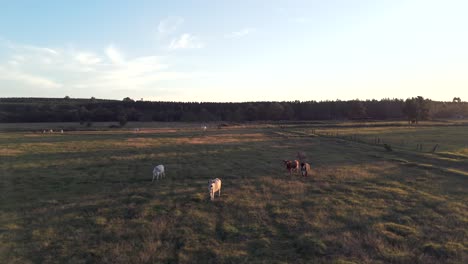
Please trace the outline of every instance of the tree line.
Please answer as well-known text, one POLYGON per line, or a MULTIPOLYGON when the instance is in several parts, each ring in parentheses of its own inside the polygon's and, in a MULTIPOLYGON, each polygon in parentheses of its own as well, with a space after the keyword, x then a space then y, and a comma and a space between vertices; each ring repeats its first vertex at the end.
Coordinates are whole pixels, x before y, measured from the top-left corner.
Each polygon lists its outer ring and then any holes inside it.
POLYGON ((270 121, 289 120, 293 121, 320 120, 375 120, 404 119, 413 122, 435 118, 461 118, 468 117, 468 103, 462 101, 458 96, 449 102, 434 101, 420 96, 406 99, 359 100, 308 101, 262 102, 227 103, 171 102, 149 101, 136 101, 127 97, 122 100, 82 99, 75 99, 68 97, 62 98, 0 98, 0 122, 75 122, 86 123, 106 121, 119 122, 122 126, 128 121, 172 121, 199 122, 222 121, 234 122, 253 121, 270 121))

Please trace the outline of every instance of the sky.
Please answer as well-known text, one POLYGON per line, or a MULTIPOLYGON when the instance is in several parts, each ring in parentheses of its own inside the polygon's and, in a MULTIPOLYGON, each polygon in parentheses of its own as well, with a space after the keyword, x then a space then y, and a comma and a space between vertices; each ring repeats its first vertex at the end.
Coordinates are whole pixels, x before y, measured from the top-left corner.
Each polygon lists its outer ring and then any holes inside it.
POLYGON ((396 98, 404 99, 420 95, 434 100, 451 101, 455 96, 468 101, 468 1, 460 0, 435 1, 431 0, 266 0, 128 1, 112 0, 52 1, 0 0, 0 97, 56 97, 121 99, 128 97, 136 100, 209 102, 342 100, 396 98))

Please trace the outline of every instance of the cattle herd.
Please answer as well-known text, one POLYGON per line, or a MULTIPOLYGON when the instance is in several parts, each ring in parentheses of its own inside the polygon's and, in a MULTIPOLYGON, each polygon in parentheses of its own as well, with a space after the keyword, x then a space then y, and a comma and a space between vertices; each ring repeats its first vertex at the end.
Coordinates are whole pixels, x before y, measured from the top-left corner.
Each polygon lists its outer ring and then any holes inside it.
POLYGON ((52 133, 59 133, 63 134, 64 133, 63 129, 56 131, 52 130, 54 129, 51 129, 47 130, 43 130, 42 132, 43 134, 52 133))
MULTIPOLYGON (((297 173, 300 171, 302 176, 307 177, 311 170, 310 164, 305 162, 301 162, 298 160, 283 160, 283 163, 291 176, 293 172, 297 173)), ((218 192, 218 198, 221 194, 221 186, 223 182, 218 178, 208 180, 208 189, 211 201, 213 201, 215 197, 215 193, 218 192)), ((155 179, 158 180, 164 176, 165 176, 165 171, 163 165, 156 165, 153 170, 153 176, 152 183, 155 179)))
POLYGON ((300 171, 302 176, 307 177, 311 170, 310 165, 310 164, 305 162, 301 162, 298 160, 283 160, 283 162, 286 167, 291 176, 292 172, 294 172, 298 173, 300 169, 300 171))

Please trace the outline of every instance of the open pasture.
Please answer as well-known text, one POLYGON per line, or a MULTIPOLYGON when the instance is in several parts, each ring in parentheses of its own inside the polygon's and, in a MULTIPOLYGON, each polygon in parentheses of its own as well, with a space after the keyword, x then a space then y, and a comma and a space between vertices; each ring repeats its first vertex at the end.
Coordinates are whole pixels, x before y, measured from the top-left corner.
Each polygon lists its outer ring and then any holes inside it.
POLYGON ((458 155, 462 155, 468 158, 468 148, 467 131, 466 126, 431 126, 425 125, 423 126, 407 126, 383 127, 332 128, 304 129, 305 132, 309 133, 312 131, 318 134, 351 139, 371 144, 381 144, 386 143, 403 150, 411 150, 425 152, 431 152, 437 144, 436 153, 458 155), (420 144, 421 148, 417 149, 420 144))
POLYGON ((311 263, 467 263, 468 252, 468 160, 463 156, 468 128, 464 126, 455 127, 415 128, 407 131, 389 127, 376 129, 356 128, 348 133, 366 135, 370 139, 377 135, 387 140, 411 139, 417 132, 424 136, 425 141, 441 141, 441 153, 418 152, 404 146, 388 153, 380 146, 331 137, 317 135, 317 130, 331 128, 309 127, 244 126, 203 131, 194 128, 154 129, 145 132, 117 131, 72 132, 61 134, 15 133, 0 133, 0 263, 311 263), (304 151, 312 168, 312 176, 305 178, 298 175, 289 176, 282 163, 282 159, 295 159, 297 151, 304 151), (209 202, 208 179, 222 178, 222 195, 209 202), (164 163, 167 177, 151 184, 153 166, 164 163))

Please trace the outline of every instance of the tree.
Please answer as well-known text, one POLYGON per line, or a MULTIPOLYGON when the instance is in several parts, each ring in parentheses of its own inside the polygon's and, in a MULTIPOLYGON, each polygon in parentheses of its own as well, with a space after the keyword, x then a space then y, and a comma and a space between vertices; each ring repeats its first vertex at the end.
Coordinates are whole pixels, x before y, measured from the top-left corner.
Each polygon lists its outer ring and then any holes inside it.
POLYGON ((363 103, 363 102, 358 100, 354 100, 351 104, 351 109, 349 114, 349 118, 354 119, 360 119, 365 118, 367 114, 366 107, 363 103))
POLYGON ((416 99, 418 111, 418 119, 421 120, 425 120, 429 119, 429 111, 428 102, 429 100, 425 99, 421 96, 418 96, 416 99))
POLYGON ((117 119, 121 127, 125 126, 126 125, 128 120, 127 117, 126 113, 124 111, 120 111, 122 112, 118 112, 120 113, 118 114, 117 119))
POLYGON ((295 113, 294 108, 290 105, 292 104, 283 104, 284 111, 283 109, 283 115, 282 119, 285 120, 293 120, 295 116, 295 113))
POLYGON ((249 121, 253 121, 257 119, 257 111, 256 107, 251 104, 249 104, 245 111, 244 118, 245 120, 249 121))
POLYGON ((134 102, 134 100, 129 97, 125 97, 123 100, 123 102, 134 102))
POLYGON ((198 116, 199 120, 202 121, 213 121, 217 118, 215 116, 206 109, 204 108, 202 108, 198 116))
POLYGON ((408 122, 412 121, 417 122, 417 105, 414 99, 415 98, 409 99, 410 98, 406 99, 405 103, 403 107, 403 112, 406 116, 408 118, 408 122))
POLYGON ((266 114, 267 120, 279 120, 282 118, 283 114, 284 108, 280 103, 274 102, 269 104, 268 104, 267 108, 266 106, 267 116, 266 114))
POLYGON ((425 120, 429 118, 429 115, 428 100, 426 100, 421 96, 417 96, 419 97, 414 97, 410 99, 409 98, 406 100, 402 110, 403 110, 403 113, 407 116, 408 120, 408 122, 413 122, 417 123, 421 120, 425 120))
POLYGON ((80 122, 82 125, 85 121, 89 121, 91 118, 91 114, 89 110, 86 107, 82 106, 81 106, 78 111, 78 114, 80 122))
POLYGON ((100 106, 97 108, 92 110, 91 113, 91 120, 94 121, 99 122, 103 122, 108 121, 115 120, 115 113, 110 110, 109 109, 102 106, 100 106))
POLYGON ((65 100, 69 100, 70 98, 68 95, 64 97, 65 100))
POLYGON ((454 97, 453 100, 454 103, 461 103, 461 101, 460 97, 454 97))

